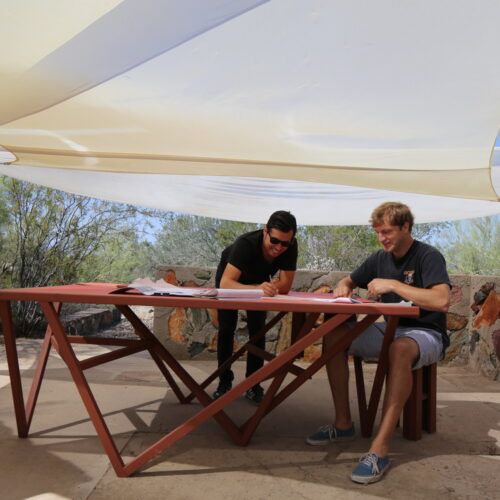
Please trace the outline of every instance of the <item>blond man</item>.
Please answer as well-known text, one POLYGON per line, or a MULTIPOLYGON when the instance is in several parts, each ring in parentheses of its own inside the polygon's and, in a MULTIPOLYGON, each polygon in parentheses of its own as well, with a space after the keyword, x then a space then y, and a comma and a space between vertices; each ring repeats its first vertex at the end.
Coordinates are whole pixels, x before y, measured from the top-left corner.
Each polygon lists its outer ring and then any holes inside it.
MULTIPOLYGON (((414 219, 409 207, 401 203, 389 202, 381 205, 373 211, 370 222, 376 232, 383 249, 373 253, 354 271, 347 277, 340 281, 334 291, 334 297, 349 297, 356 287, 366 288, 371 296, 379 296, 382 302, 410 301, 420 307, 420 316, 416 318, 401 318, 389 354, 389 372, 380 427, 367 453, 361 457, 350 478, 355 482, 366 484, 380 480, 390 467, 389 445, 401 413, 412 389, 412 370, 437 362, 442 358, 449 343, 446 328, 446 312, 449 306, 450 294, 450 283, 444 258, 436 248, 413 239, 411 232, 414 219)), ((347 354, 363 357, 379 357, 385 328, 385 323, 375 323, 354 340, 347 352, 338 354, 326 366, 335 409, 335 417, 333 423, 323 426, 307 438, 308 445, 322 445, 351 438, 356 434, 349 406, 347 354)), ((340 327, 325 337, 324 348, 328 349, 331 343, 350 328, 353 324, 340 327)))

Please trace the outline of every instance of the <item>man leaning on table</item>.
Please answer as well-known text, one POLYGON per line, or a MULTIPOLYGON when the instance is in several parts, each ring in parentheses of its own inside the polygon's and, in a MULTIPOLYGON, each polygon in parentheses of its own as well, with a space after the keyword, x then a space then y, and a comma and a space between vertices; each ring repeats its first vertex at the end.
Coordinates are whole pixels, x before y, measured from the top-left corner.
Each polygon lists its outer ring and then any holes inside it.
MULTIPOLYGON (((234 289, 262 289, 265 296, 288 293, 292 285, 296 268, 298 248, 295 236, 297 228, 295 217, 288 211, 277 211, 272 214, 263 229, 246 233, 237 238, 234 243, 223 251, 216 273, 216 287, 234 289), (278 278, 271 278, 279 271, 278 278)), ((218 367, 232 356, 234 337, 238 316, 238 310, 218 310, 219 328, 217 342, 218 367)), ((250 338, 266 325, 266 311, 247 311, 247 323, 250 338)), ((220 397, 231 389, 234 373, 228 368, 220 374, 219 384, 213 395, 214 400, 220 397)), ((248 352, 246 374, 246 378, 263 366, 263 359, 248 352)), ((246 398, 258 404, 263 398, 264 391, 258 383, 246 392, 246 398)), ((261 349, 265 349, 265 338, 264 336, 254 344, 261 349)))
MULTIPOLYGON (((413 216, 408 206, 400 203, 389 202, 381 205, 372 212, 371 223, 383 248, 373 253, 349 276, 339 282, 333 293, 335 297, 349 297, 356 287, 367 288, 371 296, 380 296, 382 302, 410 301, 421 308, 419 318, 400 318, 394 341, 390 346, 389 357, 389 371, 380 426, 367 454, 363 455, 351 475, 352 481, 367 484, 380 480, 390 466, 388 455, 390 442, 401 413, 412 389, 412 370, 435 363, 442 358, 449 341, 446 331, 446 318, 450 297, 450 284, 443 256, 434 247, 412 239, 413 216)), ((374 323, 353 341, 347 352, 336 355, 326 366, 335 408, 334 423, 323 426, 307 438, 307 443, 314 445, 323 445, 333 441, 341 441, 354 437, 355 431, 349 407, 347 354, 368 358, 379 357, 386 323, 374 323)), ((350 326, 342 326, 325 336, 324 343, 325 349, 346 330, 350 326)))

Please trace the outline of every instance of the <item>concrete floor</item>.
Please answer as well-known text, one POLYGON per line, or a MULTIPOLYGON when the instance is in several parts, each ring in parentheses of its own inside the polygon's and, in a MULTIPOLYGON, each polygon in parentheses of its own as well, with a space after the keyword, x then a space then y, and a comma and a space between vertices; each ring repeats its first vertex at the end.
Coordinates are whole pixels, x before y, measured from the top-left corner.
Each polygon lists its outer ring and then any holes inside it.
MULTIPOLYGON (((215 421, 210 420, 161 454, 132 478, 117 478, 105 455, 67 370, 56 353, 51 355, 29 438, 17 439, 5 353, 0 344, 0 497, 11 500, 32 498, 43 499, 185 499, 280 499, 357 498, 426 499, 438 497, 448 499, 500 499, 500 384, 471 373, 464 368, 438 368, 438 432, 417 442, 405 441, 397 429, 391 452, 393 467, 381 482, 367 486, 353 484, 348 477, 358 458, 369 447, 369 440, 360 437, 350 442, 320 447, 309 447, 304 441, 305 435, 332 419, 332 407, 325 371, 321 371, 292 396, 265 418, 248 447, 236 447, 215 421)), ((86 371, 89 381, 119 448, 127 461, 199 408, 198 402, 180 406, 148 355, 143 353, 86 371)), ((40 341, 19 340, 20 359, 27 393, 40 341)), ((196 379, 200 381, 215 368, 213 362, 195 361, 182 363, 196 379)), ((240 423, 255 409, 251 403, 240 397, 227 412, 240 423)), ((102 347, 74 346, 80 358, 108 350, 102 347)), ((244 365, 237 362, 235 370, 240 381, 244 365)), ((373 365, 367 365, 368 379, 373 375, 373 365)))

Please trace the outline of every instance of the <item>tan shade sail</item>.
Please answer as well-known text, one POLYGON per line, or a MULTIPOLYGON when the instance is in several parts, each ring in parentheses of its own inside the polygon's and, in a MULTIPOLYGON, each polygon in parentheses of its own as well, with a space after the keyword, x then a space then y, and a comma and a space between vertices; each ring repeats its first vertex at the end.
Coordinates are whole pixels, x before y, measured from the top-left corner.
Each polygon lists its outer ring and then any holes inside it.
POLYGON ((494 147, 500 124, 500 66, 498 62, 500 1, 395 1, 205 0, 164 1, 144 0, 66 2, 8 1, 0 22, 6 55, 0 58, 0 144, 16 160, 0 169, 1 173, 77 193, 181 212, 240 220, 265 221, 271 210, 292 209, 301 224, 336 224, 365 223, 373 206, 394 198, 410 204, 420 222, 500 213, 499 192, 494 147))

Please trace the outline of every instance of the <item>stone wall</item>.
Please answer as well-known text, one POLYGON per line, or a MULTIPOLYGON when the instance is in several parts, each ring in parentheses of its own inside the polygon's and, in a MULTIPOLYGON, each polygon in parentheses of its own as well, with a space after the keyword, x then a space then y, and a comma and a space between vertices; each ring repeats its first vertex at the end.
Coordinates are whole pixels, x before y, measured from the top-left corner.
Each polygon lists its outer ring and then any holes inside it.
MULTIPOLYGON (((451 365, 467 365, 492 380, 500 380, 500 277, 452 275, 452 296, 447 321, 451 344, 447 351, 443 363, 451 365)), ((208 310, 177 308, 156 308, 154 313, 153 330, 155 334, 178 359, 216 359, 217 314, 215 310, 208 310)), ((158 266, 156 278, 162 278, 173 284, 188 286, 213 286, 215 269, 206 267, 158 266)), ((292 290, 299 291, 327 292, 332 289, 348 272, 304 271, 297 271, 292 290)), ((277 355, 288 346, 291 332, 291 315, 289 314, 266 335, 266 348, 277 355)), ((235 349, 248 339, 245 318, 245 311, 240 311, 235 338, 235 349)), ((321 345, 312 346, 305 352, 304 361, 312 361, 320 354, 321 345)), ((367 292, 361 289, 356 291, 363 297, 367 292)))
POLYGON ((115 308, 108 309, 100 308, 88 308, 66 315, 61 316, 61 322, 67 334, 72 335, 93 335, 101 330, 106 329, 119 322, 121 318, 121 313, 115 308))
POLYGON ((471 325, 469 330, 468 365, 475 371, 483 374, 493 380, 500 381, 500 277, 493 277, 471 276, 471 306, 475 314, 471 319, 471 325))

